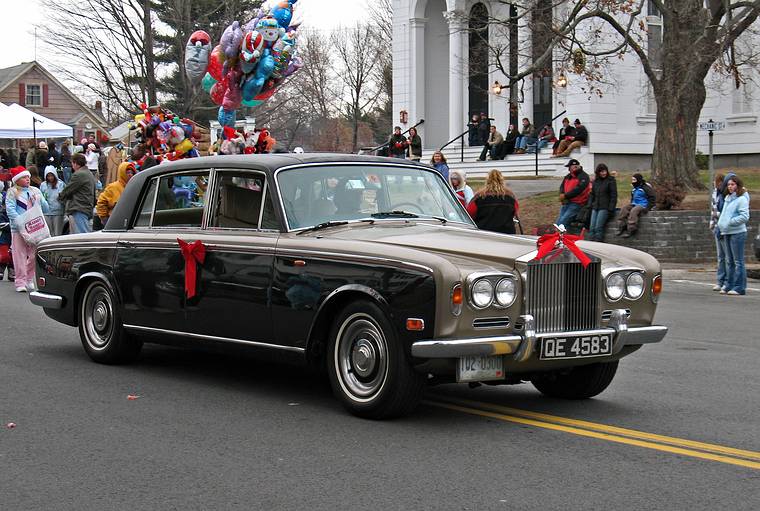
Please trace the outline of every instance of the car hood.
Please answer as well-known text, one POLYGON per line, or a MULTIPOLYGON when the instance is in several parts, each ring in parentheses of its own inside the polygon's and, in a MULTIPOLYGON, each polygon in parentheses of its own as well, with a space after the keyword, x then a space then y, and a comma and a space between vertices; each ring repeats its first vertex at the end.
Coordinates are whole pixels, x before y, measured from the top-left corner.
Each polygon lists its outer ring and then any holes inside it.
MULTIPOLYGON (((377 222, 373 225, 363 224, 353 224, 316 232, 311 235, 331 239, 378 244, 385 247, 395 246, 420 250, 463 259, 475 259, 484 260, 499 265, 507 264, 512 267, 517 259, 524 259, 536 250, 536 237, 507 235, 450 224, 446 225, 436 225, 426 222, 377 222)), ((599 257, 607 264, 618 265, 634 265, 640 257, 652 258, 646 254, 624 247, 599 243, 582 241, 577 244, 587 254, 599 257)), ((377 251, 384 255, 388 253, 389 248, 382 248, 377 251)), ((640 261, 639 265, 645 265, 645 261, 640 261)))

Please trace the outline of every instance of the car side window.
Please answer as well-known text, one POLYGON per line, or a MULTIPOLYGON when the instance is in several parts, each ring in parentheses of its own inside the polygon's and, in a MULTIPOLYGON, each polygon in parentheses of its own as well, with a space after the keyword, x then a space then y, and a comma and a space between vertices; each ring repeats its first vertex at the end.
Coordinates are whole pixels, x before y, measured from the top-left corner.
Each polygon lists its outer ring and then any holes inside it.
POLYGON ((209 171, 200 171, 202 172, 162 176, 158 182, 155 213, 154 211, 152 227, 174 227, 197 228, 201 227, 209 179, 209 171))
POLYGON ((153 179, 150 184, 148 190, 143 199, 143 202, 138 216, 135 222, 135 227, 141 227, 145 228, 150 227, 150 223, 154 205, 158 179, 153 179))
POLYGON ((217 171, 217 187, 216 202, 210 226, 223 229, 278 229, 270 197, 266 197, 266 185, 265 176, 258 173, 239 171, 217 171))

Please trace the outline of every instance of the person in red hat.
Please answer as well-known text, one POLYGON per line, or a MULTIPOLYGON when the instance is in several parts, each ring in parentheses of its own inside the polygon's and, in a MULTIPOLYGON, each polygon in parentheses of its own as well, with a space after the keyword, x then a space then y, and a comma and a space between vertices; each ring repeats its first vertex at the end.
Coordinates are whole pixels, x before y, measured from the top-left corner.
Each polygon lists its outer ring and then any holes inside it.
POLYGON ((39 189, 30 186, 30 180, 31 174, 23 167, 19 166, 10 169, 13 186, 8 191, 6 197, 6 210, 10 223, 12 239, 12 253, 15 272, 15 287, 17 292, 25 292, 34 288, 35 247, 26 243, 19 231, 18 224, 19 217, 36 204, 40 204, 43 213, 49 213, 49 208, 47 202, 39 189))

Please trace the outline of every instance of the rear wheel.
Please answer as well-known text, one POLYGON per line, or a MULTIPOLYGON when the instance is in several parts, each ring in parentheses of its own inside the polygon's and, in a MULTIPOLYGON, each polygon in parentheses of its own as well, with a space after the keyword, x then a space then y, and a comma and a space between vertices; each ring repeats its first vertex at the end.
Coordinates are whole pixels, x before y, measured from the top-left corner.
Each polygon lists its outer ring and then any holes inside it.
POLYGON ((80 337, 85 351, 91 359, 98 363, 111 364, 120 364, 134 361, 139 354, 143 343, 138 339, 131 337, 124 331, 119 311, 115 304, 114 297, 106 285, 99 281, 92 281, 86 285, 79 304, 79 327, 80 337))
POLYGON ((334 392, 348 410, 359 416, 375 419, 386 419, 410 413, 420 401, 425 384, 425 378, 414 371, 401 347, 389 322, 379 307, 369 301, 358 301, 344 308, 338 316, 331 332, 327 360, 330 381, 334 392))
POLYGON ((619 361, 599 363, 572 368, 567 372, 552 372, 532 380, 533 385, 543 394, 552 397, 567 399, 585 399, 593 397, 604 391, 610 384, 615 376, 619 361))

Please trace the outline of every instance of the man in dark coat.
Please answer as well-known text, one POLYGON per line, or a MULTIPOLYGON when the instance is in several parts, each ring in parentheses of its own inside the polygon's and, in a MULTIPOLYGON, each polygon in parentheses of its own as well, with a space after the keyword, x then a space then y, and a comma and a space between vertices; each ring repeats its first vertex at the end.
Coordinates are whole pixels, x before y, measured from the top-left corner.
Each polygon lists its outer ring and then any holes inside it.
POLYGON ((406 138, 401 133, 401 128, 398 126, 396 126, 393 133, 390 138, 388 144, 390 155, 393 157, 400 158, 404 159, 406 155, 406 151, 409 144, 406 138))

